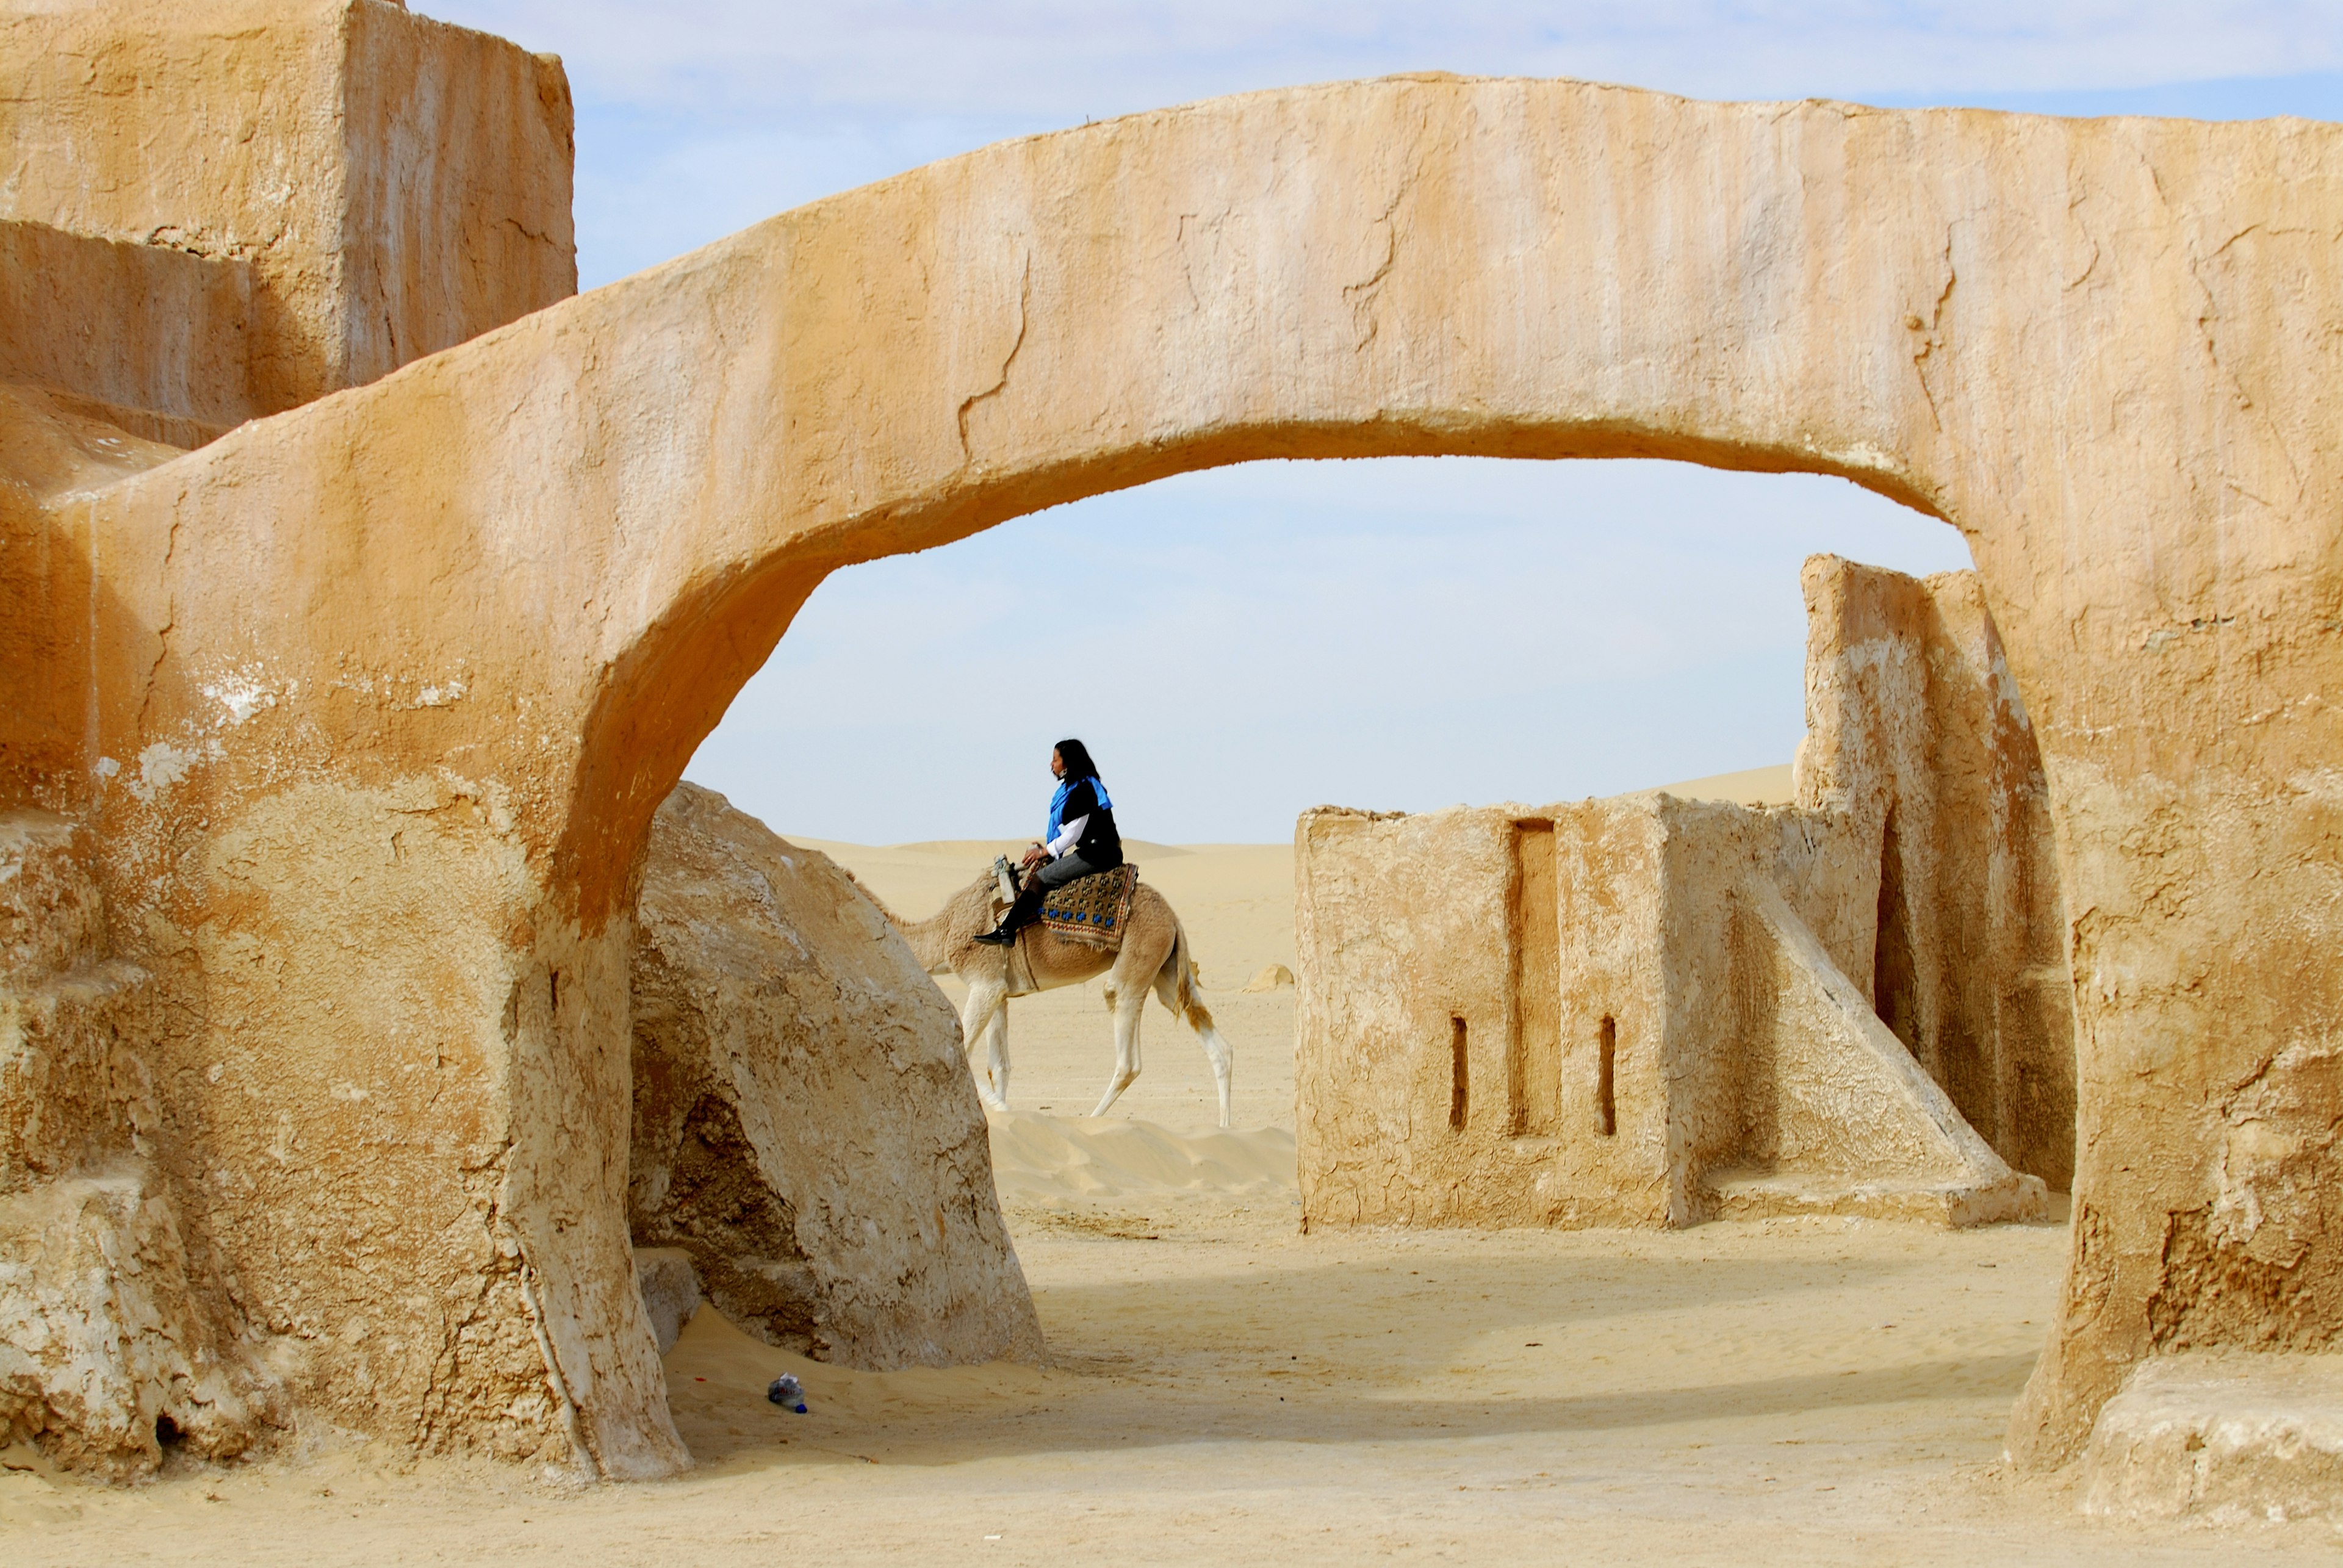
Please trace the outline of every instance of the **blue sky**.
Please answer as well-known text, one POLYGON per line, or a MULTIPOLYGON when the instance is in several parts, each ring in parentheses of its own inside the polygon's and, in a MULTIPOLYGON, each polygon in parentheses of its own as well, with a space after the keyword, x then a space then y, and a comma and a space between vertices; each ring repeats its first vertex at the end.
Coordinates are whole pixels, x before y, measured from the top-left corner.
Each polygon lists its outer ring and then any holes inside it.
MULTIPOLYGON (((1048 743, 1066 732, 1091 741, 1131 835, 1175 842, 1285 839, 1296 810, 1323 801, 1413 810, 1462 800, 1559 799, 1787 760, 1802 730, 1800 559, 1821 549, 1920 572, 1968 564, 1953 531, 1834 479, 1725 474, 1666 464, 1394 460, 1247 466, 1185 477, 1021 519, 939 551, 854 568, 826 582, 689 769, 782 832, 880 842, 1032 831, 1045 800, 1048 743)), ((577 210, 582 285, 591 288, 805 201, 1000 139, 1227 92, 1411 70, 1592 77, 1722 99, 1829 96, 1894 106, 1960 104, 2049 113, 2343 118, 2343 1, 1989 0, 1924 5, 1867 0, 1594 0, 1577 5, 1370 0, 1205 0, 1174 7, 1052 0, 628 4, 615 0, 414 0, 416 8, 563 55, 578 105, 577 210)))

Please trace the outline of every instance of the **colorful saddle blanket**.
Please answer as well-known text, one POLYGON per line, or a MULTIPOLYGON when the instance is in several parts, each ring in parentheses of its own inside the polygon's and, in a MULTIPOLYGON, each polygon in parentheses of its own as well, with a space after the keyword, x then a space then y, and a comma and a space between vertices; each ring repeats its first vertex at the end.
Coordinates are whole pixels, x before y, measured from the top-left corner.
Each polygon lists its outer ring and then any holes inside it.
POLYGON ((1128 864, 1080 879, 1051 891, 1044 898, 1041 916, 1041 923, 1056 935, 1106 950, 1118 950, 1128 922, 1137 879, 1137 867, 1128 864))

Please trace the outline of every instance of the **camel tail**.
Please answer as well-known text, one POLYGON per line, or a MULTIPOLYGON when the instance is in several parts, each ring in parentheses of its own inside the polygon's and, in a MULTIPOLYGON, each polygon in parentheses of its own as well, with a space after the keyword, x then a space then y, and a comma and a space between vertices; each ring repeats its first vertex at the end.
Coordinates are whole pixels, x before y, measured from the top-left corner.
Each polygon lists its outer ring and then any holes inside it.
POLYGON ((1201 999, 1201 973, 1195 962, 1183 925, 1176 928, 1174 949, 1166 965, 1172 972, 1174 1010, 1193 1029, 1200 1032, 1215 1030, 1214 1020, 1201 999))

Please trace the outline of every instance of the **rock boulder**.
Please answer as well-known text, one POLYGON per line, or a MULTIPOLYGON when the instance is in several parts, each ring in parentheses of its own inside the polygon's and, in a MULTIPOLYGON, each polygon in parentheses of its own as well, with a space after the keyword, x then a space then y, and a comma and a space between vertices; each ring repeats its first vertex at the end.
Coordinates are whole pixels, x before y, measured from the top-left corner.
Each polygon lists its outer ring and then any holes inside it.
POLYGON ((985 1121, 961 1057, 956 1016, 901 939, 849 875, 824 856, 789 844, 714 793, 686 782, 667 798, 654 820, 641 895, 632 973, 634 1101, 628 1214, 637 1246, 688 1252, 709 1300, 733 1322, 772 1344, 866 1370, 1039 1356, 1040 1325, 995 1197, 985 1121))

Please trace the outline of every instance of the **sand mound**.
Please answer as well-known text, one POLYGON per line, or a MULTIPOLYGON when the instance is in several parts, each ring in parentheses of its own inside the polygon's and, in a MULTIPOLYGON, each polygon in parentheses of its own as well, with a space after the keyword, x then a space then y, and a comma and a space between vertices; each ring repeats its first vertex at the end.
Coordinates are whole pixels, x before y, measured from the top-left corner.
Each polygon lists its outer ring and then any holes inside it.
POLYGON ((1280 987, 1293 987, 1296 983, 1292 971, 1284 964, 1272 964, 1261 970, 1242 990, 1243 993, 1255 994, 1269 992, 1280 987))
MULTIPOLYGON (((899 854, 940 857, 969 865, 973 874, 996 856, 1006 855, 1015 859, 1035 840, 1029 839, 929 840, 889 846, 885 848, 899 854)), ((1141 839, 1122 839, 1126 858, 1134 860, 1182 858, 1192 852, 1187 849, 1141 839)))
POLYGON ((1658 786, 1662 789, 1681 799, 1728 800, 1747 805, 1787 804, 1795 799, 1793 764, 1784 764, 1712 776, 1658 786))
POLYGON ((1273 1127, 1182 1135, 1154 1123, 1134 1120, 1011 1113, 989 1117, 995 1180, 1003 1204, 1048 1205, 1096 1199, 1178 1195, 1209 1198, 1288 1198, 1296 1191, 1294 1141, 1292 1132, 1273 1127))

